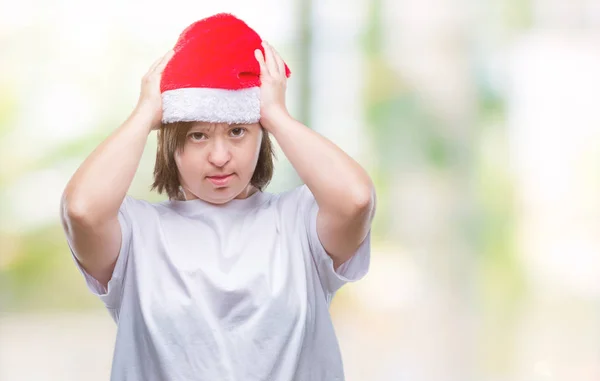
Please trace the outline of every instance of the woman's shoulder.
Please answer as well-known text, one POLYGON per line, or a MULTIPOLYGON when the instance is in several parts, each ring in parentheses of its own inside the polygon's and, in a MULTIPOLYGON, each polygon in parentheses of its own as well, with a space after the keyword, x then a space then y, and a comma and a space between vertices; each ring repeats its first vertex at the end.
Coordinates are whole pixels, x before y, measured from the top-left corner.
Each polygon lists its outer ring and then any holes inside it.
POLYGON ((146 199, 133 195, 127 194, 124 198, 120 208, 121 211, 130 215, 142 215, 146 213, 151 213, 159 211, 166 207, 165 201, 159 200, 155 201, 146 199))
POLYGON ((312 200, 314 197, 311 191, 306 184, 301 184, 279 194, 283 201, 300 203, 312 200))
POLYGON ((306 194, 306 192, 311 192, 306 184, 300 184, 284 191, 277 193, 277 196, 288 199, 291 198, 295 198, 300 197, 306 194))
POLYGON ((311 191, 306 184, 301 184, 285 191, 278 193, 275 199, 278 206, 283 210, 291 211, 295 211, 302 210, 309 206, 313 204, 315 200, 313 195, 311 191))
POLYGON ((159 200, 154 202, 129 194, 128 194, 124 197, 123 204, 126 207, 150 207, 161 204, 159 200))

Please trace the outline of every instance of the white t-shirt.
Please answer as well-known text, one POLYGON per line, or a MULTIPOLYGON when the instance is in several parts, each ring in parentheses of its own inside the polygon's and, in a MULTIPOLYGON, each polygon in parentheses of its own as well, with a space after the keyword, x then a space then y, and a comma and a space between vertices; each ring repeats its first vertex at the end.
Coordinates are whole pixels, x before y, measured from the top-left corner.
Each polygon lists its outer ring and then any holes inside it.
POLYGON ((370 260, 370 233, 350 260, 334 271, 332 259, 326 253, 317 236, 316 221, 318 207, 312 194, 305 184, 290 191, 279 194, 257 192, 245 199, 235 199, 220 207, 200 200, 151 203, 126 196, 118 214, 123 238, 119 256, 107 290, 85 271, 73 257, 90 290, 102 300, 118 326, 110 380, 117 381, 191 380, 214 381, 344 381, 344 374, 340 351, 329 311, 329 304, 335 292, 345 283, 359 280, 368 272, 370 260))

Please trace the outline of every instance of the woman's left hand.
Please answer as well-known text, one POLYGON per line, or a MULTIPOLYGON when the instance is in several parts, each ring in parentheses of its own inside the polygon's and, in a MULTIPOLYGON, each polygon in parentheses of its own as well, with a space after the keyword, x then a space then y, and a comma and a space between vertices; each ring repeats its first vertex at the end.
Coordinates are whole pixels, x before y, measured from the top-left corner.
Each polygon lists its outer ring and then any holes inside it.
POLYGON ((259 63, 261 72, 260 77, 261 82, 260 93, 260 103, 261 123, 266 130, 271 130, 272 126, 277 124, 277 120, 281 118, 287 118, 289 115, 285 102, 285 96, 287 81, 286 68, 283 60, 274 48, 270 46, 266 41, 262 43, 265 53, 264 57, 260 49, 255 50, 255 57, 259 63))

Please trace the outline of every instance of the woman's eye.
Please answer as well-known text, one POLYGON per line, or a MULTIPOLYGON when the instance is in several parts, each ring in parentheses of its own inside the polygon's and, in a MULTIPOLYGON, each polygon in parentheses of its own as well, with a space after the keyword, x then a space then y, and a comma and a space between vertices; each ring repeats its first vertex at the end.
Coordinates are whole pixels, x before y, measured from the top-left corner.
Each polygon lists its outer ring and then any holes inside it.
POLYGON ((237 137, 239 137, 243 135, 245 131, 245 129, 240 127, 236 127, 236 128, 231 129, 230 133, 231 131, 232 136, 237 137))
POLYGON ((199 132, 196 132, 192 133, 188 136, 192 138, 192 140, 202 140, 202 139, 204 136, 204 134, 199 132))

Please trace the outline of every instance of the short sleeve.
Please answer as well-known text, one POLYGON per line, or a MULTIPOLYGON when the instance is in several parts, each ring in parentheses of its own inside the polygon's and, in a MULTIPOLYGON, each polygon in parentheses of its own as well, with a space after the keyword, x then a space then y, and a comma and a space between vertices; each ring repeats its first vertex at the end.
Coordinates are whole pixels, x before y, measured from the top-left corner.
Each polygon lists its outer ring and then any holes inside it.
POLYGON ((108 283, 106 288, 86 271, 76 257, 72 246, 67 237, 67 240, 73 260, 77 268, 84 278, 88 289, 104 303, 107 308, 112 309, 118 309, 120 305, 127 264, 130 254, 132 228, 129 208, 131 208, 132 200, 130 196, 126 196, 119 209, 118 218, 120 225, 122 237, 119 253, 111 278, 108 283))
POLYGON ((354 254, 344 263, 335 270, 334 269, 333 259, 328 255, 319 238, 317 232, 317 216, 319 208, 313 195, 309 188, 305 184, 299 188, 300 194, 300 209, 308 237, 311 254, 315 263, 318 274, 324 289, 330 298, 331 296, 345 284, 349 282, 355 282, 361 279, 367 274, 370 264, 370 253, 371 229, 354 254))

